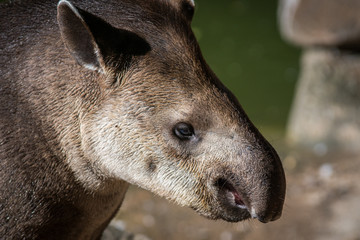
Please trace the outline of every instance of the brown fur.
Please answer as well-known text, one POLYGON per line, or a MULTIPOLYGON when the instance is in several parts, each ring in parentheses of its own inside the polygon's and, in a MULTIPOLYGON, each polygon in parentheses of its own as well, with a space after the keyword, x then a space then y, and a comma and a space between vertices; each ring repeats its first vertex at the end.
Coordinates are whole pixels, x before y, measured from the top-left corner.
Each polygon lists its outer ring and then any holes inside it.
POLYGON ((138 185, 185 206, 191 207, 206 217, 236 222, 253 216, 264 222, 276 219, 280 216, 285 194, 285 180, 280 160, 273 149, 252 124, 233 95, 221 83, 203 60, 199 47, 190 27, 193 11, 192 2, 184 0, 135 0, 71 1, 90 27, 84 28, 82 36, 88 31, 92 33, 88 46, 94 46, 98 51, 94 54, 80 57, 72 50, 71 41, 79 41, 66 37, 75 34, 66 22, 68 18, 60 18, 71 11, 67 7, 59 8, 60 13, 57 21, 57 1, 45 0, 27 0, 0 5, 0 99, 0 236, 5 236, 9 239, 97 239, 120 206, 129 183, 138 185), (194 139, 182 142, 174 136, 173 129, 177 122, 191 123, 195 130, 194 139), (239 209, 229 203, 229 190, 233 188, 241 194, 248 210, 239 209), (96 71, 85 68, 83 60, 94 59, 94 55, 97 60, 94 64, 96 71))

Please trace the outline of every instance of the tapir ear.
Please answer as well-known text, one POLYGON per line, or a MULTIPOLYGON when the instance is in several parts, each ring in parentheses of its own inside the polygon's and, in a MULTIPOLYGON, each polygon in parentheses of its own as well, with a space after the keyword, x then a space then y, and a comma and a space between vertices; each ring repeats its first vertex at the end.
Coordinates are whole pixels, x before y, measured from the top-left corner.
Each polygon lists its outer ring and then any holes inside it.
POLYGON ((134 33, 126 30, 115 28, 100 18, 94 15, 76 7, 70 1, 62 0, 58 3, 57 14, 57 18, 62 38, 69 51, 79 64, 89 69, 105 73, 107 68, 119 68, 127 66, 133 56, 146 54, 150 50, 150 46, 145 40, 134 33))

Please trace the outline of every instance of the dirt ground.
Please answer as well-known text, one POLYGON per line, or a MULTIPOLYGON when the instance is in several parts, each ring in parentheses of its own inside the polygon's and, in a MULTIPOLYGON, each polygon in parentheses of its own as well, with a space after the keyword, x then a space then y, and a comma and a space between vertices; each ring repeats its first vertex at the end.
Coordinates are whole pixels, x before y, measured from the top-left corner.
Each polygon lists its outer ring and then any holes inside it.
POLYGON ((280 220, 266 224, 253 220, 237 223, 227 223, 221 220, 215 221, 205 219, 189 209, 177 206, 146 191, 135 187, 131 187, 126 197, 123 205, 117 217, 118 221, 116 223, 130 232, 146 235, 153 240, 216 240, 264 240, 360 240, 360 155, 355 155, 335 153, 327 154, 321 157, 308 153, 308 154, 288 150, 281 154, 287 178, 287 195, 283 214, 280 220))

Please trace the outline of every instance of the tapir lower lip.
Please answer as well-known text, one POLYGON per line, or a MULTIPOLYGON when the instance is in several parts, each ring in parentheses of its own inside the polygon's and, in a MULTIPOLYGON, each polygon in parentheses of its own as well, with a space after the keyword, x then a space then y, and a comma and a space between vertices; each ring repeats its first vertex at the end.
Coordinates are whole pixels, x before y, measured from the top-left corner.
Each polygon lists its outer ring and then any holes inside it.
POLYGON ((215 183, 215 185, 218 189, 218 197, 219 203, 222 209, 220 214, 222 219, 233 222, 236 222, 247 219, 251 217, 251 215, 249 211, 250 207, 246 197, 242 192, 236 189, 232 183, 224 178, 219 178, 215 183))
POLYGON ((226 192, 230 193, 233 198, 233 204, 238 207, 243 209, 247 209, 247 204, 246 206, 245 201, 242 195, 242 194, 239 193, 232 184, 227 181, 226 180, 223 184, 223 188, 224 188, 226 192))

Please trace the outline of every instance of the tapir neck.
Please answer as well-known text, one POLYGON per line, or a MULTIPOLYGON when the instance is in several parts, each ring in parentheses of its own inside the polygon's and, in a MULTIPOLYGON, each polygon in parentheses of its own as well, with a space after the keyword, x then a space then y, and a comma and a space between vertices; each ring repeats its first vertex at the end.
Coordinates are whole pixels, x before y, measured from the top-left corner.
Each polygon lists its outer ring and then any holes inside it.
MULTIPOLYGON (((121 181, 122 182, 115 181, 117 182, 108 182, 113 186, 107 189, 103 189, 108 193, 100 193, 94 194, 92 193, 88 193, 77 199, 76 205, 80 208, 76 210, 81 213, 77 216, 72 218, 71 222, 76 223, 72 225, 74 226, 67 228, 65 233, 66 238, 79 239, 99 239, 102 233, 117 212, 121 205, 128 187, 128 183, 121 181), (69 235, 69 230, 71 230, 73 234, 69 235)), ((58 238, 61 239, 66 239, 64 238, 58 238)))
POLYGON ((92 99, 96 98, 101 99, 99 88, 91 79, 98 73, 84 70, 79 66, 75 65, 70 55, 57 49, 63 49, 60 36, 55 34, 39 34, 30 39, 34 42, 30 51, 19 45, 18 50, 23 53, 18 55, 22 57, 16 64, 14 58, 4 58, 9 61, 8 66, 14 67, 13 80, 2 83, 0 98, 4 108, 7 104, 12 111, 1 111, 0 126, 0 138, 9 140, 2 143, 0 150, 0 170, 1 200, 0 205, 4 206, 5 212, 0 211, 0 219, 7 219, 7 224, 5 229, 0 225, 0 233, 20 239, 98 239, 110 220, 116 213, 121 204, 129 184, 117 179, 102 178, 100 173, 86 171, 86 164, 90 165, 83 153, 80 132, 81 110, 95 104, 92 99), (93 183, 95 179, 100 180, 95 184, 86 184, 79 178, 80 174, 85 179, 93 183), (48 65, 43 65, 41 58, 48 58, 48 65), (54 46, 51 50, 46 46, 50 41, 54 46), (56 69, 62 65, 65 69, 56 69), (79 75, 81 79, 73 76, 79 75), (39 40, 46 37, 45 41, 39 40), (45 76, 39 79, 39 75, 45 76))
POLYGON ((124 197, 129 184, 125 182, 115 182, 113 186, 117 188, 117 190, 107 194, 85 193, 81 193, 70 203, 62 200, 60 205, 50 206, 57 210, 56 219, 50 219, 41 227, 41 231, 37 233, 36 238, 41 239, 100 239, 102 233, 116 213, 122 203, 124 197))

